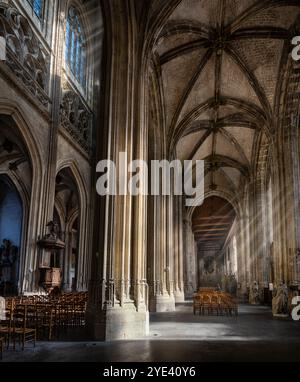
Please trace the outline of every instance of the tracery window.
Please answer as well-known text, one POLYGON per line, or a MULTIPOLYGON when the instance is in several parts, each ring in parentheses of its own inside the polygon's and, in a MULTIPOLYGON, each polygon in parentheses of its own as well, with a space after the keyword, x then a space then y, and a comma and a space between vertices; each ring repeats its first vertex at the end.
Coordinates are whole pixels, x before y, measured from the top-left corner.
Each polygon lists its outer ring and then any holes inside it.
POLYGON ((66 32, 66 42, 65 57, 66 63, 76 79, 84 89, 85 88, 86 80, 86 46, 85 39, 80 19, 76 10, 74 7, 70 7, 68 14, 66 32))
POLYGON ((44 2, 44 0, 28 0, 32 7, 36 15, 40 18, 44 17, 43 16, 44 2))

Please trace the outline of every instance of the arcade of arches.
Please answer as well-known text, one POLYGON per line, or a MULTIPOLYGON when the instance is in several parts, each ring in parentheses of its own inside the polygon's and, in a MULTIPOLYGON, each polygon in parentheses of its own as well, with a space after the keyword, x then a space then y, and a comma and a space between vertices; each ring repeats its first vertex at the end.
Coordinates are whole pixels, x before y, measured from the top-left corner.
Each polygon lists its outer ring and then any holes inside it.
POLYGON ((50 269, 58 270, 52 286, 57 285, 63 291, 88 291, 86 325, 95 339, 119 339, 146 336, 149 330, 149 312, 173 312, 177 304, 189 300, 199 287, 213 287, 231 290, 241 303, 248 303, 254 282, 258 289, 257 304, 272 305, 272 289, 284 283, 288 289, 289 301, 300 289, 300 187, 299 144, 300 64, 291 58, 291 38, 300 33, 300 2, 293 0, 102 0, 47 0, 39 2, 38 12, 28 0, 0 0, 0 235, 2 260, 9 253, 10 269, 0 261, 0 294, 44 294, 48 286, 42 276, 50 269), (128 159, 161 160, 205 160, 205 203, 196 207, 186 207, 183 196, 96 196, 96 162, 104 158, 113 159, 118 167, 119 151, 128 153, 128 159), (52 252, 41 245, 49 236, 56 237, 56 247, 52 252))

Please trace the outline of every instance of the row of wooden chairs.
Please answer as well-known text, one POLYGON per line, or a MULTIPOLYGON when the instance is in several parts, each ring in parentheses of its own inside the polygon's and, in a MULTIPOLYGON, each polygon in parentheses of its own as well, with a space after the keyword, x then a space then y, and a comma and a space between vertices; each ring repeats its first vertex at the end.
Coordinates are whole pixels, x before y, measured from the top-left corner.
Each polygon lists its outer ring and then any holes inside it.
POLYGON ((65 293, 53 296, 51 295, 36 295, 24 296, 10 297, 6 298, 6 305, 13 305, 20 304, 25 305, 39 303, 46 303, 50 302, 54 303, 65 302, 70 302, 79 303, 83 301, 86 302, 87 300, 87 292, 71 292, 69 293, 65 293))
POLYGON ((85 325, 85 317, 87 301, 87 293, 68 293, 57 296, 22 296, 6 299, 6 304, 4 313, 5 319, 0 322, 0 337, 1 357, 4 347, 8 349, 12 342, 14 350, 18 342, 22 349, 24 349, 26 343, 31 342, 35 345, 36 339, 46 339, 51 340, 55 337, 59 337, 60 332, 69 328, 81 327, 85 325))
POLYGON ((193 307, 194 315, 198 313, 201 315, 233 315, 238 316, 238 305, 234 298, 229 294, 224 292, 216 291, 201 291, 196 293, 195 294, 193 300, 193 307))

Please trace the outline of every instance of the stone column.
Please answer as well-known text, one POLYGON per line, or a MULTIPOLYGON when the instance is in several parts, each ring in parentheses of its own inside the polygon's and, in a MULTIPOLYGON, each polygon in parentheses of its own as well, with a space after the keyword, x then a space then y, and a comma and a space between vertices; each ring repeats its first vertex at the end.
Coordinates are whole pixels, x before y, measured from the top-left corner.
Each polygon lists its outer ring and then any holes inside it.
POLYGON ((172 196, 157 196, 155 199, 155 223, 152 231, 153 233, 152 237, 148 237, 148 240, 153 240, 154 236, 156 241, 155 246, 156 250, 153 259, 150 264, 153 270, 150 274, 153 279, 149 280, 151 284, 150 307, 150 311, 158 312, 175 311, 174 284, 174 274, 173 259, 174 255, 173 250, 173 219, 172 196))
POLYGON ((288 137, 288 132, 286 132, 287 136, 283 137, 278 137, 273 153, 274 160, 274 183, 272 189, 274 192, 273 196, 274 216, 274 268, 275 278, 274 282, 276 287, 281 281, 287 282, 288 278, 288 266, 289 260, 288 245, 293 242, 293 216, 289 216, 290 211, 288 198, 293 196, 286 195, 290 192, 291 188, 286 186, 292 181, 287 176, 290 170, 288 167, 288 162, 284 160, 285 155, 290 149, 287 141, 288 137))
POLYGON ((245 189, 244 195, 242 201, 242 205, 241 210, 243 211, 242 220, 243 244, 243 252, 245 268, 245 286, 246 288, 250 286, 251 279, 250 274, 250 236, 249 229, 250 223, 249 200, 249 194, 248 189, 245 189))
MULTIPOLYGON (((61 0, 55 7, 54 12, 54 18, 58 21, 53 24, 51 54, 52 59, 51 68, 50 86, 51 90, 51 120, 49 132, 47 156, 45 168, 45 173, 40 175, 43 179, 40 189, 36 190, 36 186, 40 180, 36 180, 36 184, 33 184, 32 189, 31 209, 34 210, 32 217, 34 223, 29 225, 29 231, 34 231, 36 233, 28 232, 28 236, 30 244, 30 250, 27 254, 20 275, 21 284, 19 290, 20 293, 28 294, 32 293, 45 292, 39 286, 39 281, 40 275, 39 268, 39 264, 41 253, 36 241, 46 233, 46 226, 49 221, 53 219, 55 192, 56 165, 57 159, 57 148, 58 130, 60 122, 61 77, 64 42, 64 20, 65 0, 61 0), (34 206, 38 206, 39 210, 34 206)), ((33 166, 37 166, 36 162, 33 166)))
POLYGON ((66 244, 66 246, 63 252, 63 262, 62 266, 63 272, 62 287, 64 291, 70 291, 71 289, 71 282, 69 277, 70 273, 70 265, 72 253, 72 231, 66 231, 64 235, 64 240, 66 244))
POLYGON ((195 249, 195 243, 194 236, 192 230, 192 222, 188 219, 183 220, 183 235, 184 257, 184 291, 186 299, 192 298, 194 292, 197 288, 197 265, 196 267, 197 259, 195 249))
POLYGON ((160 213, 161 211, 160 206, 161 200, 159 196, 148 196, 148 222, 147 226, 148 230, 147 247, 147 279, 149 287, 149 311, 154 312, 156 311, 156 296, 163 293, 162 281, 161 277, 160 250, 160 237, 162 233, 160 225, 160 213), (160 226, 160 229, 156 228, 160 226))
POLYGON ((289 154, 289 158, 291 170, 288 174, 293 185, 293 197, 288 197, 289 206, 291 211, 289 218, 291 214, 294 227, 293 232, 293 242, 291 239, 290 248, 290 257, 289 262, 290 266, 289 275, 289 281, 300 290, 300 190, 299 186, 300 182, 299 148, 300 141, 299 140, 299 127, 300 129, 299 120, 299 109, 298 111, 298 115, 292 117, 291 126, 290 147, 292 148, 285 154, 289 154))
POLYGON ((256 225, 258 220, 256 215, 255 196, 256 198, 255 191, 255 184, 253 180, 249 187, 249 228, 248 226, 249 232, 249 259, 250 277, 249 281, 251 286, 254 281, 258 281, 257 266, 257 260, 258 256, 257 252, 256 239, 257 228, 256 225))
MULTIPOLYGON (((282 217, 281 212, 282 208, 281 206, 282 202, 281 181, 279 159, 274 164, 274 172, 272 188, 273 192, 273 204, 275 208, 273 210, 274 232, 274 251, 273 255, 274 267, 274 279, 273 281, 276 286, 283 278, 283 274, 281 264, 281 258, 283 249, 282 236, 282 217)), ((279 154, 277 150, 273 150, 276 158, 279 154)))
POLYGON ((258 282, 259 273, 258 272, 259 252, 258 237, 257 239, 259 218, 257 210, 256 199, 256 179, 252 179, 252 181, 249 186, 249 197, 248 201, 249 205, 249 224, 248 228, 249 232, 249 271, 250 269, 249 276, 249 286, 251 290, 254 282, 258 282))
POLYGON ((264 288, 268 287, 268 282, 266 274, 266 259, 267 255, 266 250, 266 236, 265 232, 266 226, 264 211, 264 186, 263 182, 265 177, 265 171, 261 170, 256 180, 255 189, 254 211, 255 211, 255 239, 256 267, 256 281, 258 282, 260 294, 260 299, 263 303, 264 297, 264 288))
POLYGON ((294 159, 293 163, 294 163, 293 173, 294 183, 294 193, 295 215, 295 249, 294 253, 295 259, 294 281, 298 286, 298 290, 300 290, 300 191, 299 187, 300 181, 300 171, 299 160, 296 159, 299 158, 299 127, 298 127, 295 139, 293 144, 294 146, 293 151, 294 159))
POLYGON ((248 221, 246 214, 237 218, 237 234, 236 238, 237 248, 238 273, 238 282, 240 286, 239 292, 239 298, 244 299, 247 293, 247 285, 248 281, 247 276, 247 249, 246 234, 247 226, 246 222, 248 221))
MULTIPOLYGON (((95 339, 102 340, 126 339, 145 336, 148 332, 149 319, 147 306, 148 294, 145 278, 146 267, 145 232, 147 226, 146 203, 145 195, 131 196, 117 181, 118 195, 96 196, 95 203, 94 234, 92 269, 92 275, 89 288, 89 297, 87 313, 87 327, 95 339)), ((105 94, 107 94, 103 118, 104 132, 99 126, 97 140, 97 159, 108 158, 116 163, 116 168, 123 176, 127 173, 128 163, 134 159, 146 160, 147 131, 143 113, 145 101, 142 84, 142 80, 147 75, 142 72, 141 57, 138 48, 138 30, 135 21, 136 15, 133 2, 129 1, 106 2, 103 7, 107 23, 107 38, 112 50, 108 55, 109 61, 106 66, 112 70, 107 79, 105 94), (119 152, 127 152, 127 158, 119 158, 119 152)))
POLYGON ((174 197, 174 295, 176 303, 184 302, 184 297, 183 276, 183 245, 182 238, 183 232, 182 209, 182 198, 177 196, 178 197, 174 197))

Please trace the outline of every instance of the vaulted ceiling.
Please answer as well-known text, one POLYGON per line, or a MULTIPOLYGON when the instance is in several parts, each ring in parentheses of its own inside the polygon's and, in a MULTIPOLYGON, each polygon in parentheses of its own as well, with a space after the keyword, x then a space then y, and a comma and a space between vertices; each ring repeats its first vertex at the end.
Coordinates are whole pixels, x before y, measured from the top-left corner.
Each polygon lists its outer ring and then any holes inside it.
POLYGON ((70 211, 78 209, 79 203, 78 189, 74 178, 72 173, 69 168, 65 168, 60 171, 56 177, 56 181, 55 196, 56 207, 59 207, 61 211, 67 216, 70 211))
POLYGON ((4 115, 0 115, 0 172, 12 172, 15 176, 22 184, 23 190, 27 191, 29 197, 30 194, 32 175, 32 165, 26 146, 22 137, 16 127, 16 124, 11 116, 4 115))
POLYGON ((205 181, 206 190, 222 189, 236 194, 242 182, 250 176, 253 166, 255 143, 260 133, 273 128, 276 95, 281 59, 285 43, 290 41, 295 32, 291 31, 300 15, 300 0, 182 0, 170 16, 160 33, 154 52, 155 60, 160 78, 164 113, 164 120, 171 151, 176 152, 176 156, 181 159, 205 159, 206 176, 205 181))

